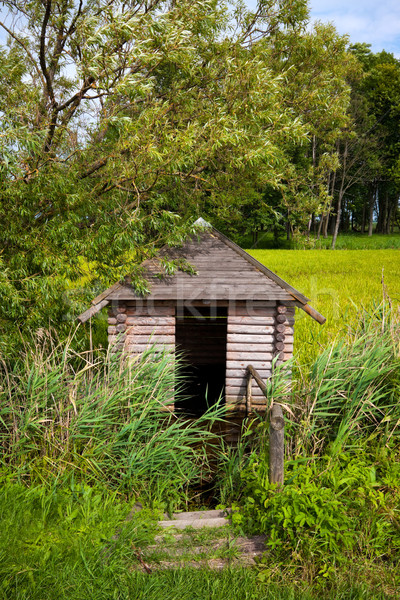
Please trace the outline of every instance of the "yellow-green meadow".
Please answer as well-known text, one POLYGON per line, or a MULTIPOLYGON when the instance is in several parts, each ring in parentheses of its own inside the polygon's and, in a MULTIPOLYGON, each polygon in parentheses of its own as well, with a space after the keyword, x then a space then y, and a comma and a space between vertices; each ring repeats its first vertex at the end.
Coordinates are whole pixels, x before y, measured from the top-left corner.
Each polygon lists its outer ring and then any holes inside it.
POLYGON ((382 274, 387 295, 395 305, 400 306, 400 250, 383 250, 344 250, 340 251, 322 250, 247 250, 250 254, 308 297, 312 306, 327 318, 326 324, 322 326, 315 322, 302 311, 298 311, 296 320, 295 353, 302 362, 315 357, 322 344, 323 348, 355 321, 355 316, 363 308, 370 309, 373 303, 379 304, 383 297, 382 274))

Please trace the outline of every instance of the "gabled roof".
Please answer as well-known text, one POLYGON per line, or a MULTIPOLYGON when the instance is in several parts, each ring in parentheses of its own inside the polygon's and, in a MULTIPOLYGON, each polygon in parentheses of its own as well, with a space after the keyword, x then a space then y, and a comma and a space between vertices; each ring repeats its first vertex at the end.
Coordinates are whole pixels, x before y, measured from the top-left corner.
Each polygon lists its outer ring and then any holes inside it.
MULTIPOLYGON (((236 244, 213 227, 203 221, 204 229, 197 235, 187 240, 182 246, 177 248, 165 247, 159 251, 158 257, 168 260, 185 260, 194 267, 196 275, 192 275, 177 269, 173 275, 167 275, 162 269, 159 259, 151 259, 142 263, 145 278, 148 282, 150 293, 145 297, 150 300, 269 300, 294 303, 322 323, 326 320, 307 304, 308 300, 303 294, 291 286, 243 250, 236 244)), ((129 282, 125 281, 114 284, 92 301, 92 306, 77 318, 83 323, 111 301, 135 301, 142 297, 129 282)))

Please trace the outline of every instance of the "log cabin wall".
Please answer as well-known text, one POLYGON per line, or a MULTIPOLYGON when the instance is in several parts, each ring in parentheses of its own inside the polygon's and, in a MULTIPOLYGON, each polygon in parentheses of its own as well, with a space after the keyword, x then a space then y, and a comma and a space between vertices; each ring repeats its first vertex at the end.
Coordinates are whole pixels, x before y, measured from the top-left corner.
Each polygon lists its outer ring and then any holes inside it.
MULTIPOLYGON (((293 340, 294 306, 275 302, 254 302, 250 304, 243 302, 238 302, 234 307, 230 307, 228 314, 227 335, 226 403, 229 410, 236 411, 246 411, 246 391, 247 383, 246 368, 250 364, 255 368, 264 380, 271 376, 272 359, 278 355, 280 361, 288 360, 293 355, 293 340)), ((256 382, 252 379, 252 408, 261 412, 266 409, 266 400, 256 382)))
POLYGON ((132 356, 138 355, 153 345, 162 349, 175 351, 175 304, 170 302, 153 302, 148 305, 144 303, 126 302, 120 301, 110 308, 108 322, 108 341, 115 351, 124 349, 126 353, 132 356))

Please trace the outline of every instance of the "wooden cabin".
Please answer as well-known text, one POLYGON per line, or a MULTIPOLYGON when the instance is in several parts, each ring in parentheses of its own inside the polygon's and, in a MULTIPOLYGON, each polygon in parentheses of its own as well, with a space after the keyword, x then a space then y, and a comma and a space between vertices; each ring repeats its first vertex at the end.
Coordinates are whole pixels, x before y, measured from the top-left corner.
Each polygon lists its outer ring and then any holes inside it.
POLYGON ((156 258, 143 262, 144 274, 150 291, 146 296, 137 294, 129 279, 115 284, 93 300, 91 307, 77 318, 83 323, 104 307, 109 306, 108 326, 108 339, 115 349, 135 358, 150 346, 161 347, 181 356, 186 385, 180 397, 176 394, 175 405, 189 414, 201 414, 222 395, 228 410, 241 413, 251 410, 265 411, 266 399, 254 379, 249 390, 247 383, 247 366, 252 365, 264 380, 271 376, 271 366, 275 356, 280 362, 289 359, 293 353, 294 318, 296 306, 301 308, 322 324, 326 320, 307 304, 308 299, 210 225, 203 221, 204 228, 180 248, 164 247, 159 253, 159 258, 177 261, 185 260, 195 269, 195 275, 179 269, 169 276, 156 258))

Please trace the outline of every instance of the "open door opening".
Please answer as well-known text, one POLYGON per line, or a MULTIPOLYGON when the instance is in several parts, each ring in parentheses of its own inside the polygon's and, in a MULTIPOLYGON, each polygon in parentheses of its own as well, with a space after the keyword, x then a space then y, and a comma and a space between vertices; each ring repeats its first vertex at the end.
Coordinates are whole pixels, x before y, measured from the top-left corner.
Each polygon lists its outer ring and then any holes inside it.
POLYGON ((184 377, 175 401, 176 410, 191 416, 200 416, 210 407, 214 405, 220 398, 224 399, 226 364, 227 322, 227 308, 213 306, 179 310, 176 315, 176 348, 181 360, 180 374, 184 377))

